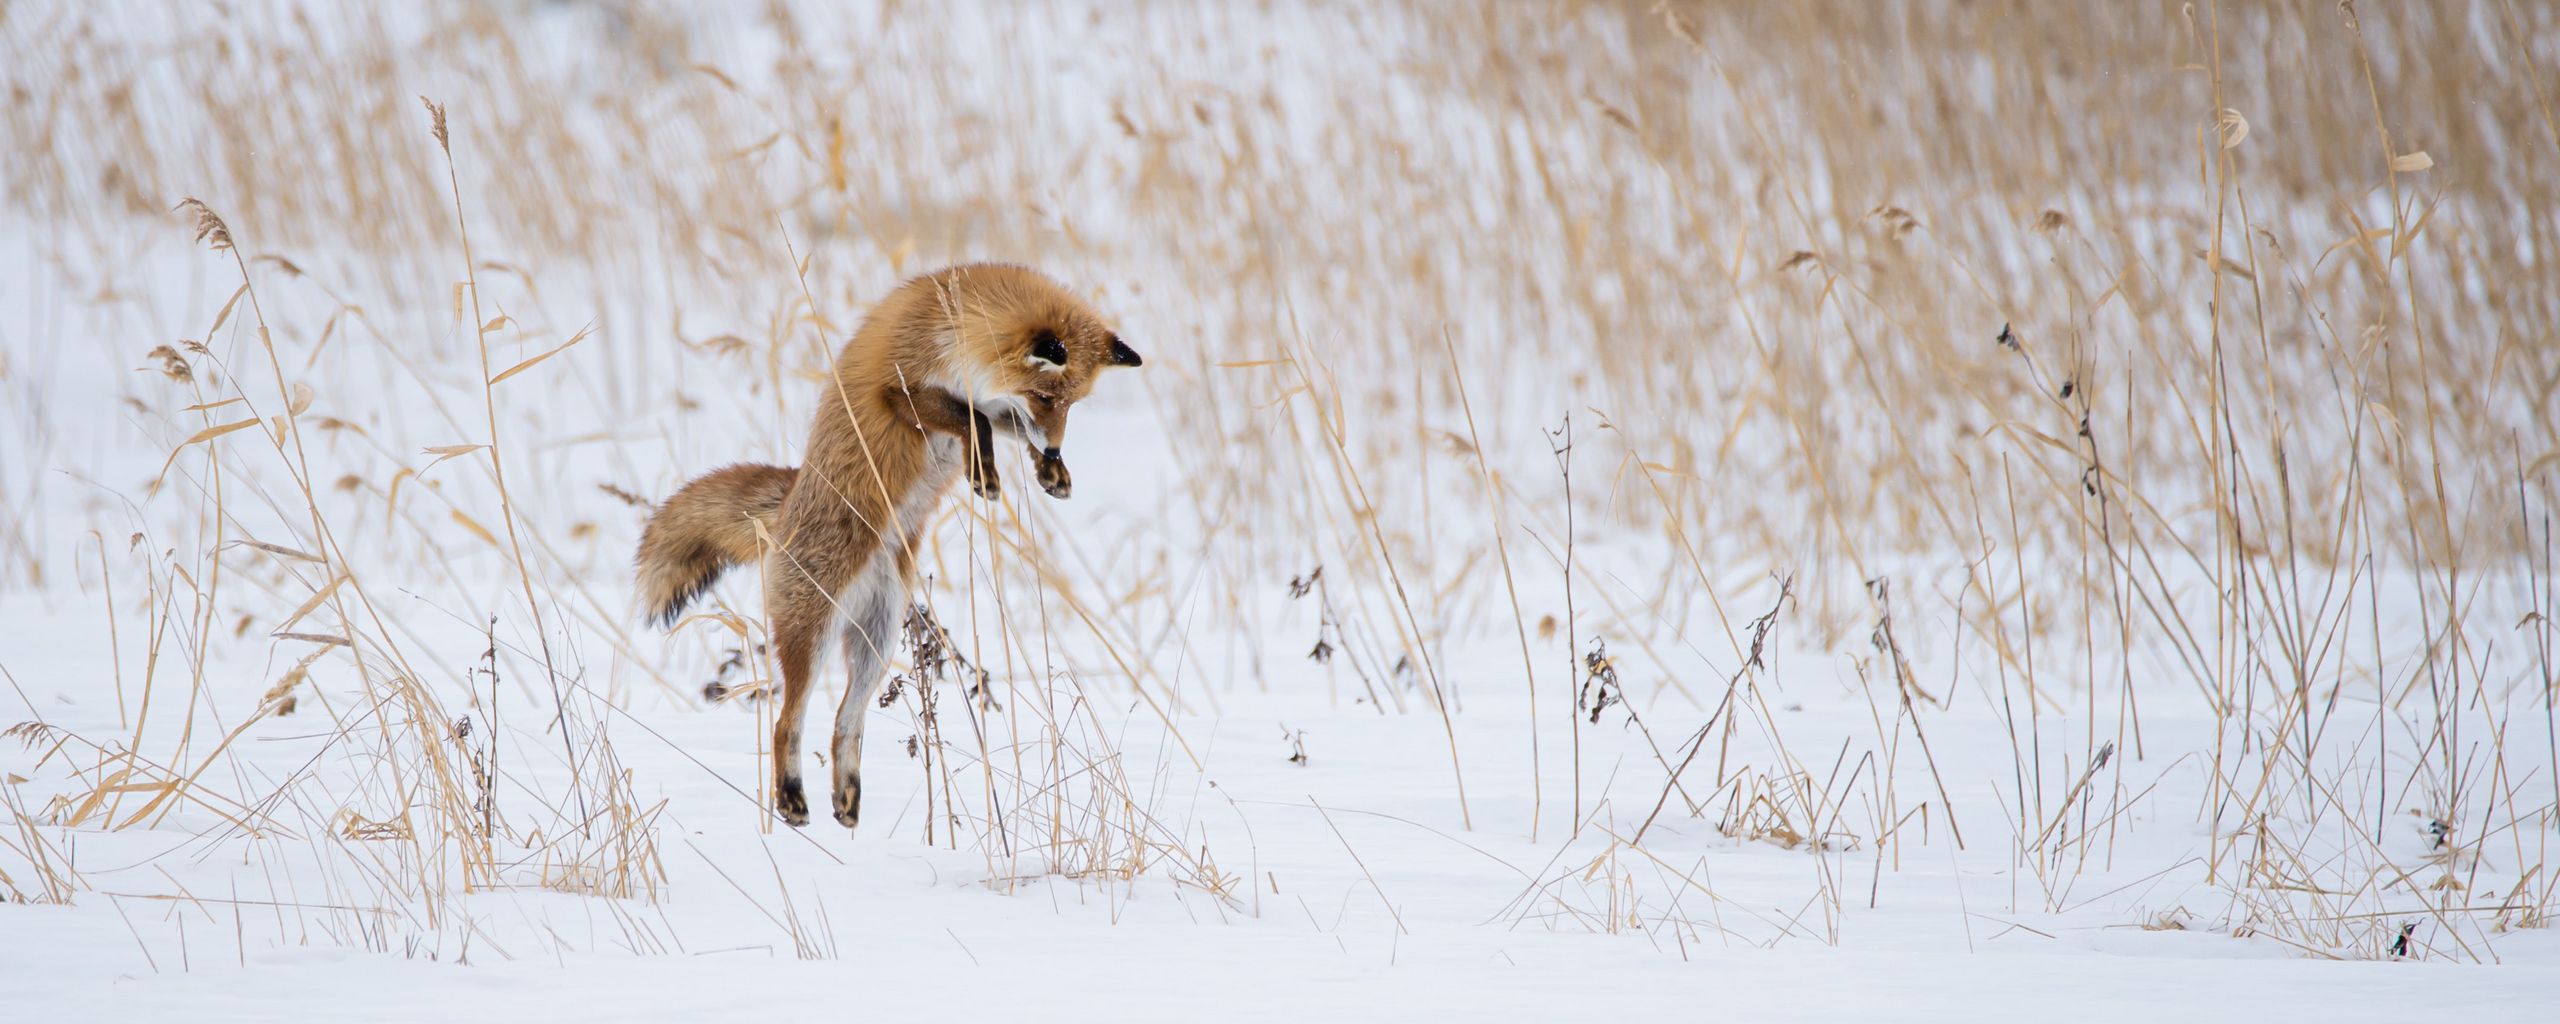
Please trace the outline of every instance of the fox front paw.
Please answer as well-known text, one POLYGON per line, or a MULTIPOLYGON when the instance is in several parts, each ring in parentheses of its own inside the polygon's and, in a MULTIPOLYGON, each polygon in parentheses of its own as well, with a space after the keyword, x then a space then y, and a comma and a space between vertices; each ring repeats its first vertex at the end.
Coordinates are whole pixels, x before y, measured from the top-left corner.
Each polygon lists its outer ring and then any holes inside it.
POLYGON ((1065 499, 1070 497, 1072 486, 1071 476, 1066 465, 1053 449, 1039 458, 1037 469, 1037 480, 1044 491, 1054 498, 1065 499))
POLYGON ((1001 485, 997 474, 992 466, 974 463, 970 467, 969 482, 972 491, 978 498, 993 502, 1001 497, 1001 485))

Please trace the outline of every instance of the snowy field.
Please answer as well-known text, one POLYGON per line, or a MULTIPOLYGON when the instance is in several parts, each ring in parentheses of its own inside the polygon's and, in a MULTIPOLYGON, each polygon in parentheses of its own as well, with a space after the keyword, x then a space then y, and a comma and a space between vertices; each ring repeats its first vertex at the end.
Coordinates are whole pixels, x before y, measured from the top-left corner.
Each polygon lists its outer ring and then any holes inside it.
POLYGON ((2560 465, 2560 11, 2544 3, 2087 9, 2043 4, 1117 5, 0 4, 0 988, 13 1019, 690 1019, 839 1013, 1057 1019, 2532 1020, 2560 1004, 2560 744, 2554 715, 2560 465), (784 827, 768 813, 765 623, 751 569, 665 635, 641 622, 629 561, 650 502, 730 461, 796 463, 828 357, 899 279, 978 258, 1031 263, 1090 296, 1148 363, 1108 374, 1072 417, 1073 500, 1044 497, 1008 441, 1003 501, 946 500, 888 700, 871 711, 862 829, 784 827))

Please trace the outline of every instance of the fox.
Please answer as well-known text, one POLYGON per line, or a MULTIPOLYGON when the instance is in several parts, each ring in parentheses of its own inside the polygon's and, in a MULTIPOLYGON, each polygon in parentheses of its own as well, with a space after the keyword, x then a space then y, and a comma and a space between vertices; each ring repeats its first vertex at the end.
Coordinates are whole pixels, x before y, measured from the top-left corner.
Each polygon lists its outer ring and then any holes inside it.
POLYGON ((1056 281, 1022 265, 983 263, 947 267, 903 282, 870 312, 835 357, 799 467, 736 463, 693 479, 651 511, 636 552, 636 584, 649 621, 665 630, 733 566, 760 562, 771 646, 783 688, 769 752, 775 814, 796 828, 810 821, 801 772, 801 731, 818 657, 830 639, 842 645, 849 681, 837 713, 830 758, 834 817, 850 831, 859 824, 863 730, 916 576, 916 552, 947 491, 964 476, 977 498, 992 501, 1002 496, 992 446, 998 433, 1020 442, 1033 457, 1037 484, 1054 499, 1069 498, 1073 481, 1061 453, 1071 407, 1088 396, 1101 370, 1144 365, 1098 311, 1056 281))

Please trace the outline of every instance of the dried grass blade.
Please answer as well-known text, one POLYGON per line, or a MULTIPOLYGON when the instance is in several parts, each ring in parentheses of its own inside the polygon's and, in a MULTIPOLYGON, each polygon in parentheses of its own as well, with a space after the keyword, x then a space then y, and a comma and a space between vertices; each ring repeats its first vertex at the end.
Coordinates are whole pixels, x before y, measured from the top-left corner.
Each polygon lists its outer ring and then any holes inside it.
POLYGON ((594 328, 592 324, 582 328, 564 344, 524 360, 501 372, 489 380, 489 385, 494 386, 579 343, 594 332, 594 328))

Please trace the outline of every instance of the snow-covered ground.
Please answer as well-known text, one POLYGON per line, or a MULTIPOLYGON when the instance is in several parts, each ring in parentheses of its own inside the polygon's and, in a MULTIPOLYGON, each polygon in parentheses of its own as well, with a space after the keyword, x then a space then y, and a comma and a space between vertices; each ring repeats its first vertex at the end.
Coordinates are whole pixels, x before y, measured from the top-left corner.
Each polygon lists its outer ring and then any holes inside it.
MULTIPOLYGON (((249 6, 239 16, 0 6, 21 135, 0 231, 0 991, 25 1019, 671 1019, 824 1012, 1144 1019, 1679 1016, 1746 1020, 2538 1019, 2560 996, 2552 640, 2550 353, 2502 342, 2554 301, 2511 177, 2473 177, 2475 126, 2416 123, 2439 168, 2330 193, 2249 164, 2193 181, 2193 117, 2027 141, 2122 159, 2083 188, 2036 177, 2034 149, 1875 192, 1936 142, 1852 131, 1788 88, 1805 54, 1864 55, 1881 104, 2079 102, 2119 117, 2185 85, 2038 56, 2031 90, 1927 18, 1805 35, 1808 16, 1080 5, 694 10, 567 5, 249 6), (794 461, 826 353, 902 273, 985 256, 1031 261, 1092 294, 1149 362, 1108 376, 1073 418, 1074 500, 1051 502, 1016 473, 1001 505, 952 496, 919 595, 961 664, 907 656, 869 731, 863 828, 784 828, 764 812, 761 628, 752 571, 666 638, 639 623, 626 574, 646 502, 730 460, 794 461), (2484 289, 2485 265, 2512 283, 2431 323, 2422 364, 2394 311, 2484 289), (2218 189, 2247 193, 2252 227, 2212 220, 2218 189), (452 178, 418 100, 451 118, 452 178)), ((2319 148, 2259 65, 2234 57, 2225 104, 2258 120, 2222 154, 2319 148)), ((2384 52, 2391 85, 2429 82, 2384 52)))
MULTIPOLYGON (((2212 722, 2164 715, 2145 720, 2151 756, 2126 774, 2121 812, 2077 808, 2058 828, 2086 832, 2041 864, 2013 857, 2009 736, 1980 706, 1929 722, 1965 846, 1939 820, 1921 838, 1876 846, 1870 806, 1843 806, 1828 850, 1720 833, 1721 813, 1686 814, 1679 795, 1634 848, 1666 777, 1642 735, 1613 714, 1585 733, 1584 837, 1567 839, 1571 786, 1565 730, 1548 730, 1543 829, 1534 841, 1520 718, 1489 699, 1459 719, 1474 830, 1462 826, 1440 737, 1428 722, 1304 696, 1229 694, 1223 711, 1175 720, 1204 765, 1194 773, 1160 727, 1126 705, 1099 709, 1151 815, 1225 882, 1213 892, 1161 850, 1144 873, 1028 874, 973 835, 957 849, 923 843, 927 774, 897 742, 916 728, 905 708, 879 712, 864 832, 767 827, 758 811, 755 715, 643 692, 604 723, 655 845, 643 894, 622 900, 545 891, 558 866, 502 845, 494 884, 420 899, 386 891, 410 854, 401 838, 339 842, 332 806, 388 818, 363 784, 366 739, 339 737, 313 706, 247 727, 205 788, 257 794, 302 773, 326 778, 242 831, 218 808, 185 807, 144 827, 33 830, 80 880, 69 904, 5 907, 10 990, 38 1016, 184 1015, 191 1019, 451 1019, 456 1016, 678 1019, 739 1012, 1006 1013, 1170 1019, 1447 1014, 1519 1020, 1622 1012, 1772 1019, 2151 1019, 2183 1013, 2382 1020, 2433 1012, 2533 1020, 2560 981, 2547 931, 2492 935, 2499 967, 2332 961, 2232 932, 2233 897, 2210 883, 2198 750, 2212 749, 2212 722)), ((13 597, 8 665, 34 716, 71 734, 121 736, 93 660, 98 620, 13 597)), ((1851 759, 1877 747, 1869 705, 1833 680, 1796 678, 1768 727, 1837 798, 1874 799, 1851 759)), ((540 701, 501 691, 506 778, 495 803, 501 815, 549 815, 534 779, 559 776, 540 701)), ((65 765, 11 750, 18 802, 84 788, 65 765)), ((1893 772, 1902 787, 1931 786, 1930 772, 1910 763, 1893 772)), ((2427 859, 2414 822, 2398 855, 2413 866, 2427 859)), ((2071 719, 2047 719, 2047 742, 2076 736, 2071 719)), ((2501 864, 2479 872, 2487 889, 2513 876, 2501 864)))

